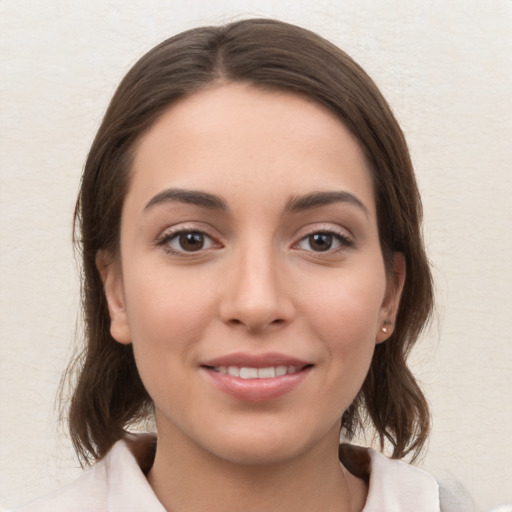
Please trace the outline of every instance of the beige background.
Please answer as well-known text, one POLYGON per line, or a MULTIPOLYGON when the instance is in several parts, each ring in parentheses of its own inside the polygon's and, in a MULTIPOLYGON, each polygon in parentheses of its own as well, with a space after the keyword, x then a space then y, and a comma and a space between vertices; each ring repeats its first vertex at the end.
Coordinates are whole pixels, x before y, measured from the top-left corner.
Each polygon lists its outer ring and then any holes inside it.
POLYGON ((481 511, 512 500, 512 336, 510 332, 512 313, 512 164, 512 0, 381 1, 335 0, 300 1, 244 0, 130 1, 0 0, 0 156, 0 508, 29 500, 70 480, 78 471, 66 437, 56 427, 55 396, 62 370, 73 349, 78 300, 76 269, 70 242, 72 211, 83 161, 107 103, 119 79, 141 54, 165 37, 189 27, 251 16, 273 16, 311 28, 341 46, 367 69, 389 99, 408 137, 424 199, 426 219, 425 232, 437 280, 438 320, 414 355, 414 365, 428 394, 435 422, 428 455, 422 464, 431 471, 454 476, 471 491, 481 511))

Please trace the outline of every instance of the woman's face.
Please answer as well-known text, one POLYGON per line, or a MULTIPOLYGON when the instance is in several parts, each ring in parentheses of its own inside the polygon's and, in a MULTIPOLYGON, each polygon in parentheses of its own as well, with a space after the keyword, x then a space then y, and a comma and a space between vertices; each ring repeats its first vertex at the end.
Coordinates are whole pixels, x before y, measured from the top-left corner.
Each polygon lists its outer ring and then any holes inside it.
POLYGON ((383 323, 394 319, 404 274, 403 259, 396 256, 393 270, 387 275, 379 243, 371 176, 361 149, 344 126, 328 110, 302 97, 288 93, 259 91, 246 85, 230 84, 200 92, 171 107, 144 136, 137 147, 131 182, 122 213, 119 262, 108 265, 104 256, 98 258, 111 311, 111 332, 119 343, 132 343, 141 379, 154 402, 159 436, 177 445, 241 463, 264 463, 286 459, 338 443, 341 415, 354 399, 365 378, 375 346, 391 334, 382 332, 383 323))

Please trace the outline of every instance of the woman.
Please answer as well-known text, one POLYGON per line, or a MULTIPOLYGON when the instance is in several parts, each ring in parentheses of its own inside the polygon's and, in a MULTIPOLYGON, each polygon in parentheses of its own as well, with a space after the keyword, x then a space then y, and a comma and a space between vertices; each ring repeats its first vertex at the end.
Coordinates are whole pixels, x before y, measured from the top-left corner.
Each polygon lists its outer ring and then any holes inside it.
POLYGON ((87 342, 69 412, 70 432, 79 457, 96 465, 75 483, 22 510, 79 510, 215 511, 220 510, 439 511, 439 490, 435 479, 423 471, 370 450, 339 443, 340 432, 349 441, 359 429, 372 428, 383 446, 391 446, 393 459, 418 456, 429 434, 429 411, 424 397, 405 361, 429 316, 433 304, 431 277, 420 233, 421 205, 404 137, 385 100, 365 72, 340 50, 314 34, 294 26, 271 20, 247 20, 220 27, 198 28, 168 39, 145 55, 124 78, 112 100, 91 149, 84 171, 76 212, 77 242, 83 253, 83 297, 87 342), (154 415, 157 436, 128 434, 131 426, 154 415))

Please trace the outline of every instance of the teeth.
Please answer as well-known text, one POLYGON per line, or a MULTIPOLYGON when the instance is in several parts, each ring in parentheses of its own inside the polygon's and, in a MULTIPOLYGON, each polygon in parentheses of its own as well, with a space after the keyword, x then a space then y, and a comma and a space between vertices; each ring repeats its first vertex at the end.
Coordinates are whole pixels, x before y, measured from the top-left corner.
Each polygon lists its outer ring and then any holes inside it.
POLYGON ((247 379, 254 379, 258 378, 258 369, 254 368, 253 368, 244 367, 240 368, 240 378, 247 379))
POLYGON ((279 366, 275 368, 275 373, 277 377, 285 375, 287 372, 287 368, 284 366, 279 366))
POLYGON ((298 371, 296 367, 292 366, 281 366, 260 368, 229 366, 220 366, 215 368, 216 371, 222 374, 226 374, 248 380, 253 379, 265 379, 279 377, 289 374, 293 374, 298 371))
POLYGON ((232 376, 239 377, 239 368, 234 366, 229 366, 227 369, 227 373, 232 376))
POLYGON ((258 374, 258 378, 262 379, 263 378, 272 378, 276 376, 276 373, 275 368, 271 367, 267 367, 269 368, 262 368, 258 369, 257 374, 258 374))

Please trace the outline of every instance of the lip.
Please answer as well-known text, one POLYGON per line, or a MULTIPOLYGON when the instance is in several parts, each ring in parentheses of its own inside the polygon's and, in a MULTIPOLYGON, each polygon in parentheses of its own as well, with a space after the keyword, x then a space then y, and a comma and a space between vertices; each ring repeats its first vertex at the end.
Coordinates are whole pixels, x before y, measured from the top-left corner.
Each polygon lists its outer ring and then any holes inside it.
POLYGON ((293 366, 300 369, 313 363, 293 357, 278 353, 251 354, 238 352, 238 353, 229 354, 205 361, 200 363, 201 366, 206 367, 232 366, 260 368, 263 368, 271 366, 293 366))
POLYGON ((291 392, 305 380, 313 367, 312 363, 282 354, 274 353, 260 354, 256 355, 243 353, 236 353, 215 358, 201 363, 200 370, 215 387, 224 393, 240 401, 255 402, 262 402, 276 400, 291 392), (245 379, 231 375, 217 372, 214 368, 222 366, 232 366, 256 368, 263 368, 280 366, 295 367, 296 373, 276 377, 253 379, 245 379))

